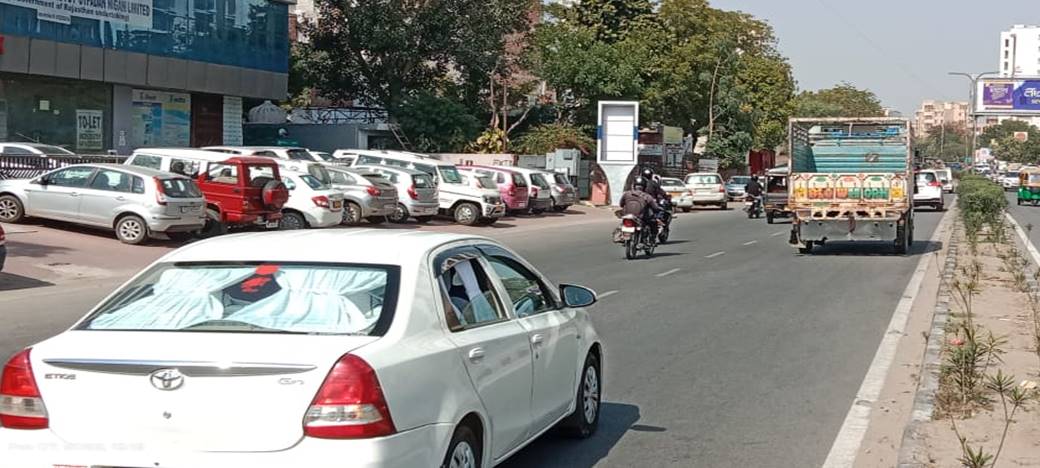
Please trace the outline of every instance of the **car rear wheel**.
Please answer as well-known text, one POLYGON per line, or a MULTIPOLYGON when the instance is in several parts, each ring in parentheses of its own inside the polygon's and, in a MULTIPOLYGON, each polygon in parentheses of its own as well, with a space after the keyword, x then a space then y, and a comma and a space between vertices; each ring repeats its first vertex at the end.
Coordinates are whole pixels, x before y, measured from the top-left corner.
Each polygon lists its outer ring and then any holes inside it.
POLYGON ((454 209, 454 218, 456 223, 467 226, 471 226, 479 222, 480 216, 479 217, 480 210, 478 206, 472 203, 461 203, 454 209))
POLYGON ((360 206, 356 203, 349 201, 345 203, 342 224, 353 226, 360 224, 362 217, 362 212, 360 206))
POLYGON ((719 205, 720 210, 728 210, 728 203, 726 202, 724 202, 719 205))
POLYGON ((426 224, 432 221, 433 220, 433 216, 419 216, 415 217, 416 222, 420 224, 426 224))
POLYGON ((689 213, 692 209, 693 208, 688 207, 684 207, 680 209, 685 213, 689 213))
POLYGON ((477 438, 472 429, 467 426, 459 426, 455 431, 452 438, 446 455, 441 467, 444 468, 482 468, 482 449, 480 443, 477 438))
POLYGON ((21 221, 24 217, 24 206, 18 198, 12 195, 0 196, 0 222, 11 223, 16 223, 21 221))
POLYGON ((298 230, 307 228, 307 222, 302 214, 294 212, 283 212, 283 216, 279 222, 279 230, 298 230))
POLYGON ((774 222, 774 214, 772 211, 768 211, 767 210, 766 215, 767 224, 773 224, 774 222))
POLYGON ((198 233, 198 237, 205 239, 225 234, 228 232, 228 228, 221 220, 220 214, 214 210, 207 210, 207 217, 205 225, 198 233))
POLYGON ((127 215, 119 220, 115 226, 115 232, 117 237, 121 242, 132 245, 140 245, 148 239, 148 229, 146 223, 141 217, 134 215, 127 215))
POLYGON ((395 211, 391 215, 387 216, 388 220, 393 223, 403 223, 407 221, 409 217, 409 214, 407 209, 404 205, 399 203, 395 211))
POLYGON ((586 358, 577 391, 574 412, 560 423, 559 430, 565 435, 578 438, 587 438, 593 435, 597 430, 600 417, 602 386, 599 360, 596 355, 590 353, 586 358))
POLYGON ((371 224, 376 225, 381 224, 387 221, 387 216, 371 216, 366 218, 367 221, 371 224))

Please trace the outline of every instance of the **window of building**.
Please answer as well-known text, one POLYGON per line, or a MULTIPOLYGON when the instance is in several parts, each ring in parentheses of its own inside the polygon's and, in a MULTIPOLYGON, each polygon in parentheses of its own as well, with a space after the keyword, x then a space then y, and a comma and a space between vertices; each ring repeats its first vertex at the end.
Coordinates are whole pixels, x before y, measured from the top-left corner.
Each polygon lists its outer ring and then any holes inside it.
POLYGON ((99 154, 111 147, 111 85, 87 81, 78 81, 22 75, 5 75, 0 78, 0 113, 4 118, 0 118, 0 141, 33 141, 73 149, 80 154, 99 154))

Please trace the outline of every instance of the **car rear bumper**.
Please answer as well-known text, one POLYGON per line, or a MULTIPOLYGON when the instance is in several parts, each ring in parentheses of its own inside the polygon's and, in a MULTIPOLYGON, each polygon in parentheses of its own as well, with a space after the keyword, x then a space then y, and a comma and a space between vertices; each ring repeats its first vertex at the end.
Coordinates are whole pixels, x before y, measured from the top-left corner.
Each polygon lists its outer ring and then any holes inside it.
POLYGON ((529 199, 529 207, 533 210, 544 210, 548 209, 552 207, 552 200, 549 198, 539 198, 537 199, 529 199))
POLYGON ((439 209, 439 205, 436 201, 426 202, 417 202, 413 201, 403 203, 411 216, 433 216, 438 214, 439 209))
POLYGON ((345 466, 364 468, 386 467, 421 468, 431 467, 431 461, 443 459, 454 428, 449 424, 431 424, 383 438, 356 440, 336 440, 305 438, 286 450, 271 452, 190 452, 150 446, 145 443, 119 443, 71 444, 61 439, 50 430, 22 430, 0 429, 0 458, 5 466, 24 468, 52 468, 56 466, 88 468, 94 466, 181 468, 239 467, 264 468, 304 467, 315 468, 341 468, 345 466))
POLYGON ((335 211, 328 209, 314 209, 304 213, 304 214, 309 225, 314 228, 321 228, 339 225, 343 219, 343 209, 335 210, 335 211))
POLYGON ((561 194, 555 194, 553 195, 555 203, 554 206, 567 207, 573 205, 577 202, 575 194, 571 193, 565 193, 561 194))
POLYGON ((363 206, 363 217, 376 216, 385 216, 392 215, 396 210, 398 201, 394 200, 373 199, 363 206))
POLYGON ((200 216, 168 217, 153 215, 147 221, 150 232, 174 233, 198 231, 204 227, 206 219, 204 213, 200 216))
POLYGON ((683 206, 684 203, 690 206, 694 205, 711 204, 718 204, 727 201, 727 194, 720 192, 715 192, 711 193, 695 193, 691 195, 687 195, 680 199, 680 203, 679 206, 683 206))

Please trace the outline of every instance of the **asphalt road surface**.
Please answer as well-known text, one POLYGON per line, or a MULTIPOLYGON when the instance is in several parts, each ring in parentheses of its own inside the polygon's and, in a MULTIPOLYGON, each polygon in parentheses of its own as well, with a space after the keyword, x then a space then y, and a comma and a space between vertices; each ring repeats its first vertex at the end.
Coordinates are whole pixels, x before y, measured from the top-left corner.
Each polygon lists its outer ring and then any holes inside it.
MULTIPOLYGON (((741 211, 703 211, 676 218, 670 243, 659 248, 653 259, 624 260, 623 249, 609 241, 616 219, 591 211, 538 227, 529 223, 514 229, 483 229, 517 250, 555 281, 582 284, 596 289, 602 297, 592 314, 606 347, 604 404, 599 432, 587 441, 576 441, 546 435, 505 463, 509 467, 672 466, 691 467, 808 467, 822 464, 862 381, 893 312, 920 257, 940 249, 928 242, 943 213, 919 211, 911 256, 895 256, 888 245, 829 244, 806 257, 786 245, 789 225, 747 219, 741 211)), ((0 292, 0 311, 6 324, 0 332, 0 354, 7 356, 21 347, 61 331, 126 276, 121 274, 101 279, 73 281, 66 285, 0 292)))

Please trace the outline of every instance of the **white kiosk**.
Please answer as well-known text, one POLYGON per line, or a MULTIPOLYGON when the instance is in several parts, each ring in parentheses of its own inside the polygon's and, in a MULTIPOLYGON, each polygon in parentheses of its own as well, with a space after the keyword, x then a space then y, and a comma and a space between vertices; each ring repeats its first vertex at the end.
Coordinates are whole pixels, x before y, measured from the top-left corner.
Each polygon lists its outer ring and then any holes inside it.
POLYGON ((638 121, 639 103, 635 101, 599 101, 598 106, 597 151, 597 161, 607 177, 611 204, 617 205, 625 188, 625 183, 632 170, 638 163, 638 121))

